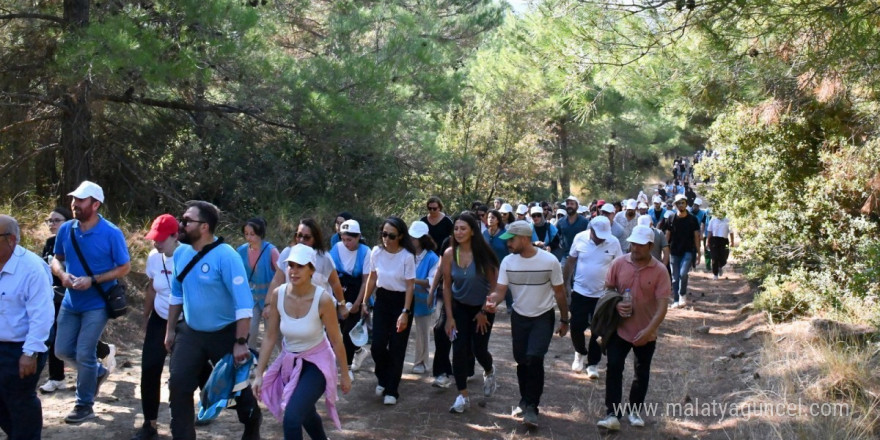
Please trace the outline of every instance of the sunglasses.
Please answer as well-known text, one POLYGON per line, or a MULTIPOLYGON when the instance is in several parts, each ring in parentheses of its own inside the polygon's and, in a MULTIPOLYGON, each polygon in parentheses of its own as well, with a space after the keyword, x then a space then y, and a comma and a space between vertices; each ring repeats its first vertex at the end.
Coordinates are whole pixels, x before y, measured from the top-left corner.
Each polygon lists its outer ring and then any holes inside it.
POLYGON ((428 207, 427 209, 430 211, 439 211, 439 207, 428 207))
POLYGON ((65 222, 64 221, 63 219, 50 219, 52 218, 45 220, 45 222, 48 226, 49 225, 61 223, 65 222))
POLYGON ((543 215, 539 213, 534 213, 536 214, 531 214, 531 217, 535 218, 539 218, 543 216, 543 215))
POLYGON ((298 239, 301 240, 310 240, 314 237, 312 235, 302 234, 303 233, 298 233, 294 236, 298 239))
POLYGON ((185 228, 187 227, 189 223, 205 223, 204 221, 189 219, 185 218, 181 218, 177 220, 181 226, 185 228))
POLYGON ((395 240, 398 238, 398 234, 385 232, 382 232, 381 235, 382 238, 387 238, 391 240, 395 240))

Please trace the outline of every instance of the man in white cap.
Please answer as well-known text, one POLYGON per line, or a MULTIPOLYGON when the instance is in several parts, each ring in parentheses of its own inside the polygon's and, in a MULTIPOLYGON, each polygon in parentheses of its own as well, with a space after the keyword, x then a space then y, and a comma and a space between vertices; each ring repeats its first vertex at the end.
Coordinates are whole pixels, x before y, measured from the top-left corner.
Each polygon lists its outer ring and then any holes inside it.
POLYGON ((686 306, 686 300, 689 272, 692 266, 701 259, 701 241, 700 226, 697 219, 687 209, 687 198, 683 195, 678 193, 675 197, 675 206, 678 212, 667 224, 666 237, 670 247, 672 279, 672 285, 674 296, 673 308, 686 306))
POLYGON ((532 242, 532 227, 524 221, 518 221, 511 224, 502 238, 508 240, 509 255, 501 261, 496 289, 488 296, 485 308, 488 313, 495 313, 498 304, 504 300, 509 286, 514 301, 511 317, 511 336, 514 358, 517 363, 517 376, 521 398, 514 415, 522 414, 524 425, 534 429, 538 424, 538 407, 544 384, 544 360, 554 331, 555 317, 554 306, 559 307, 561 323, 556 332, 563 338, 568 330, 569 318, 561 268, 556 258, 551 254, 536 248, 532 242))
POLYGON ((47 342, 54 317, 52 278, 47 264, 37 255, 19 246, 21 237, 19 225, 15 219, 6 215, 0 215, 0 311, 0 427, 9 439, 40 439, 43 421, 41 403, 36 394, 37 383, 47 359, 47 342))
POLYGON ((579 234, 587 230, 590 221, 577 213, 580 207, 579 199, 572 195, 567 198, 565 203, 566 207, 565 210, 566 216, 557 221, 556 227, 559 231, 560 239, 560 246, 563 256, 562 260, 563 264, 568 256, 575 238, 579 234))
POLYGON ((611 225, 611 231, 613 235, 617 238, 621 245, 622 250, 625 242, 627 236, 626 236, 622 226, 618 223, 613 220, 616 214, 616 211, 614 207, 611 203, 604 203, 599 210, 599 214, 607 218, 611 225))
POLYGON ((588 379, 598 378, 597 366, 601 359, 601 350, 597 342, 598 333, 592 333, 587 346, 584 334, 590 323, 599 298, 603 296, 605 289, 605 278, 613 260, 622 255, 619 241, 612 235, 610 223, 606 217, 598 216, 590 222, 589 229, 576 235, 564 268, 565 286, 572 286, 571 279, 574 272, 574 282, 571 294, 571 340, 575 352, 572 370, 576 372, 583 371, 586 362, 587 374, 588 379))
POLYGON ((665 233, 654 227, 651 217, 648 215, 641 215, 638 220, 638 225, 651 227, 654 232, 655 236, 652 248, 652 256, 663 264, 664 267, 668 266, 669 260, 669 247, 665 237, 665 233))
MULTIPOLYGON (((624 211, 616 215, 615 220, 621 227, 623 229, 624 237, 628 237, 637 224, 638 215, 636 211, 637 209, 637 201, 631 199, 624 202, 624 211)), ((623 252, 629 252, 629 243, 625 240, 621 240, 622 248, 623 252)))
POLYGON ((647 215, 650 216, 655 227, 659 227, 660 223, 664 218, 667 210, 663 206, 663 199, 659 196, 654 196, 652 200, 652 207, 648 209, 647 215))
POLYGON ((701 236, 705 237, 707 234, 707 229, 709 221, 709 215, 707 210, 701 209, 704 203, 701 198, 698 197, 694 199, 692 206, 689 209, 690 213, 696 217, 700 225, 701 236))
POLYGON ((97 361, 96 346, 108 319, 106 302, 101 291, 108 292, 130 271, 130 258, 124 236, 116 226, 99 215, 98 211, 104 202, 104 194, 101 186, 85 180, 76 190, 68 194, 73 197, 71 205, 75 220, 64 223, 58 230, 51 267, 54 275, 59 278, 67 289, 57 319, 55 349, 57 358, 76 365, 77 371, 76 403, 73 411, 64 418, 67 423, 78 423, 96 417, 92 408, 100 386, 110 374, 110 370, 97 361))
POLYGON ((655 233, 650 227, 636 226, 628 240, 631 244, 631 252, 616 259, 612 264, 605 281, 607 288, 621 292, 630 291, 631 302, 622 301, 616 306, 621 318, 616 331, 607 342, 606 413, 606 417, 598 421, 598 426, 610 430, 620 430, 619 418, 627 416, 631 426, 644 427, 644 422, 640 415, 648 389, 651 363, 655 350, 658 329, 666 315, 671 288, 666 269, 650 255, 655 233), (631 349, 635 354, 634 376, 631 386, 628 405, 629 413, 625 414, 622 406, 623 374, 626 359, 631 349))

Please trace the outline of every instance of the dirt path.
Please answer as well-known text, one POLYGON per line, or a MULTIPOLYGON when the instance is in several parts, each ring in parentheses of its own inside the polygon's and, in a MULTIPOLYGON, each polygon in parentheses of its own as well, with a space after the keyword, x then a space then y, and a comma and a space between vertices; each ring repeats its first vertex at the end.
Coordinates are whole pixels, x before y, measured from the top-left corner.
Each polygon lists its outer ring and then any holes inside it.
MULTIPOLYGON (((686 403, 699 406, 710 403, 735 403, 742 400, 753 380, 760 338, 743 338, 760 323, 760 316, 741 313, 740 308, 752 299, 746 284, 739 275, 730 270, 726 280, 713 281, 711 274, 698 270, 691 274, 691 296, 687 309, 671 309, 663 325, 653 364, 647 403, 659 404, 658 415, 645 417, 648 426, 635 429, 624 422, 621 433, 609 435, 594 425, 604 411, 605 359, 600 365, 600 380, 592 381, 570 371, 573 352, 569 338, 554 337, 545 364, 547 381, 542 399, 540 429, 530 432, 508 414, 518 400, 514 363, 512 358, 508 315, 501 311, 492 337, 491 348, 499 375, 499 389, 491 399, 481 397, 481 378, 471 382, 473 407, 463 414, 451 415, 448 410, 456 395, 454 389, 432 388, 430 375, 404 374, 398 406, 386 407, 373 394, 372 360, 357 374, 352 393, 342 396, 339 408, 344 430, 334 431, 325 416, 328 433, 333 439, 429 439, 448 438, 489 439, 573 439, 613 437, 626 438, 701 438, 712 439, 749 438, 748 420, 744 419, 695 416, 672 417, 666 404, 686 403)), ((73 407, 74 393, 68 390, 41 396, 44 409, 44 438, 50 440, 85 439, 128 439, 142 422, 139 398, 140 333, 133 316, 128 323, 112 323, 107 339, 120 345, 119 368, 105 385, 94 407, 99 418, 78 426, 64 425, 62 418, 73 407)), ((225 411, 213 425, 198 429, 198 438, 209 439, 239 438, 242 429, 233 411, 225 411)), ((170 438, 167 388, 163 393, 159 420, 161 438, 170 438)), ((267 412, 262 432, 265 439, 282 439, 280 424, 267 412)), ((633 360, 629 357, 625 374, 624 396, 628 395, 633 360)), ((68 384, 73 384, 73 373, 68 369, 68 384)), ((413 366, 408 360, 404 370, 407 374, 413 366)), ((323 399, 317 407, 324 413, 323 399)))

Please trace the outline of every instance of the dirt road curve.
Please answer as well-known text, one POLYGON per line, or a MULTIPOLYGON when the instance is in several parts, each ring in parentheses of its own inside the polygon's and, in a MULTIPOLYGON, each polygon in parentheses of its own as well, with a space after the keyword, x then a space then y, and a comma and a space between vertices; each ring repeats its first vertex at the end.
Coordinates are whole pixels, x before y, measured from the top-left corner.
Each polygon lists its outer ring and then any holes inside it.
MULTIPOLYGON (((357 374, 352 393, 342 396, 339 408, 344 430, 336 432, 325 416, 325 426, 332 439, 432 439, 451 438, 474 439, 569 439, 602 438, 610 436, 595 425, 604 410, 604 358, 601 364, 599 381, 591 381, 570 371, 573 352, 569 338, 554 337, 545 364, 547 379, 541 405, 540 428, 527 431, 509 412, 519 399, 511 350, 508 315, 500 311, 492 337, 491 348, 499 375, 498 392, 488 399, 481 396, 481 378, 471 382, 473 406, 463 414, 450 414, 448 410, 456 395, 453 389, 432 388, 430 375, 407 374, 413 366, 407 361, 399 404, 388 408, 372 393, 375 385, 371 361, 357 374)), ((752 300, 745 281, 731 270, 727 280, 713 281, 705 271, 692 272, 690 304, 684 310, 671 310, 662 326, 653 363, 648 402, 658 404, 658 415, 646 416, 647 427, 635 429, 624 422, 622 431, 613 437, 630 439, 703 438, 712 439, 749 438, 751 430, 747 419, 671 415, 669 403, 736 403, 742 399, 752 380, 760 338, 743 339, 745 334, 761 323, 759 316, 740 312, 740 307, 752 300)), ((69 390, 42 396, 44 412, 44 438, 48 440, 89 439, 129 439, 142 422, 139 399, 140 333, 135 315, 127 322, 113 322, 106 338, 120 346, 119 366, 129 362, 131 366, 119 368, 105 385, 94 407, 99 418, 77 426, 65 425, 62 418, 74 405, 74 393, 69 390)), ((225 411, 215 423, 197 430, 200 439, 239 438, 242 429, 233 411, 225 411)), ((161 438, 170 438, 167 388, 163 393, 159 419, 161 438)), ((280 424, 267 411, 262 433, 265 439, 282 439, 280 424)), ((633 362, 630 355, 625 374, 624 397, 628 394, 633 362)), ((74 384, 74 374, 68 369, 67 384, 74 384)), ((324 407, 322 399, 318 406, 323 415, 324 407)))

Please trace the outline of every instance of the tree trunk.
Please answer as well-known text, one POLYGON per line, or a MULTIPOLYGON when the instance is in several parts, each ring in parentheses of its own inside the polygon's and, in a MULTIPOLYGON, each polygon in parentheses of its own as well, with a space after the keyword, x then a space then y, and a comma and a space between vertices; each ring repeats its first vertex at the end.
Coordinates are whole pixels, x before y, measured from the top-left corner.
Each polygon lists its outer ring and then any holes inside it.
MULTIPOLYGON (((61 116, 61 137, 60 142, 62 150, 62 177, 61 186, 58 190, 59 202, 64 203, 65 194, 74 189, 81 181, 92 177, 91 163, 89 155, 92 147, 91 122, 92 116, 89 104, 90 82, 85 79, 78 84, 71 87, 67 95, 63 98, 64 110, 61 116)), ((88 26, 89 20, 90 0, 64 0, 63 7, 67 33, 76 33, 88 26)))
POLYGON ((568 143, 568 135, 566 123, 566 119, 563 118, 558 121, 557 128, 557 142, 559 146, 560 170, 559 185, 560 183, 561 196, 566 197, 571 194, 571 172, 570 155, 568 143))
POLYGON ((607 145, 608 167, 606 173, 606 190, 612 191, 614 187, 615 152, 615 146, 613 142, 609 142, 607 145))

